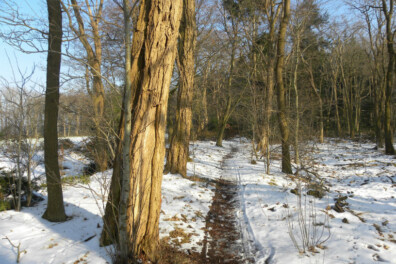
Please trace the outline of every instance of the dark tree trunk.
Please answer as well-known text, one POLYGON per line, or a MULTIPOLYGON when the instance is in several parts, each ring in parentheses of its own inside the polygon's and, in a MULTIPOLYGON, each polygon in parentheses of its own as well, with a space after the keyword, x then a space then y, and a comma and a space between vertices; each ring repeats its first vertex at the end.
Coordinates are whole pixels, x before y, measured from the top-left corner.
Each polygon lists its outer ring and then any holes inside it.
POLYGON ((389 58, 388 67, 386 75, 385 103, 385 125, 385 153, 390 155, 394 155, 396 153, 393 144, 393 136, 391 124, 391 104, 393 84, 394 72, 395 57, 394 44, 394 34, 392 31, 392 20, 394 5, 394 1, 390 0, 390 6, 388 11, 386 0, 382 0, 383 6, 383 10, 386 20, 386 41, 388 52, 389 58))
POLYGON ((50 221, 55 222, 66 221, 66 216, 63 201, 63 197, 61 181, 58 160, 58 140, 57 125, 59 102, 59 77, 61 60, 62 26, 61 4, 59 0, 47 0, 49 23, 48 52, 47 65, 47 83, 45 99, 44 141, 44 153, 46 177, 48 194, 48 201, 46 210, 42 217, 50 221))
POLYGON ((285 92, 283 78, 283 72, 285 56, 284 52, 285 48, 287 26, 289 21, 290 11, 290 0, 284 0, 283 5, 283 17, 280 24, 278 39, 277 59, 276 64, 276 69, 275 73, 277 82, 276 84, 278 96, 277 95, 278 107, 278 117, 280 130, 282 139, 282 172, 287 173, 292 173, 291 162, 290 158, 289 135, 289 130, 286 111, 285 92))

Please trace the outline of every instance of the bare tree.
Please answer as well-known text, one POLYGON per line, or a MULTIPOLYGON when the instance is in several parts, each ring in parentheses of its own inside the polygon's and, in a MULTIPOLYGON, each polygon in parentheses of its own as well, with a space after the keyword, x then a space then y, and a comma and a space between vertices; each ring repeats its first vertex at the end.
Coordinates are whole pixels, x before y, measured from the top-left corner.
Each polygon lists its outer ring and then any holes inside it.
POLYGON ((37 118, 37 100, 33 100, 40 96, 38 95, 34 96, 34 87, 27 87, 31 81, 34 74, 35 68, 28 74, 23 73, 17 65, 19 77, 15 76, 14 70, 12 70, 14 80, 12 84, 2 78, 3 88, 1 93, 8 108, 0 112, 3 117, 7 116, 10 121, 3 129, 7 129, 5 145, 7 149, 6 153, 16 166, 17 182, 17 189, 13 196, 16 197, 15 208, 17 211, 21 211, 22 191, 22 187, 25 188, 26 206, 30 206, 32 199, 32 177, 33 159, 38 143, 38 134, 31 131, 37 131, 39 121, 37 118), (27 179, 26 186, 22 186, 23 179, 26 173, 27 179))
MULTIPOLYGON (((85 8, 84 12, 88 15, 90 29, 89 33, 86 27, 86 23, 82 14, 82 5, 75 0, 70 0, 70 5, 66 7, 65 1, 61 1, 62 7, 68 18, 69 22, 69 27, 82 44, 86 54, 86 62, 87 68, 93 77, 92 86, 92 91, 88 87, 88 91, 92 99, 93 110, 94 114, 95 136, 96 144, 94 156, 97 166, 100 171, 107 169, 108 157, 107 159, 106 143, 103 130, 105 102, 105 93, 102 78, 102 73, 101 69, 102 63, 102 47, 100 25, 102 19, 103 5, 104 0, 100 0, 91 7, 91 5, 88 0, 84 0, 85 8), (76 20, 78 28, 75 27, 73 21, 76 20), (70 10, 72 8, 74 16, 72 14, 70 10), (94 44, 90 44, 92 40, 94 44)), ((87 74, 86 78, 90 78, 87 74)))

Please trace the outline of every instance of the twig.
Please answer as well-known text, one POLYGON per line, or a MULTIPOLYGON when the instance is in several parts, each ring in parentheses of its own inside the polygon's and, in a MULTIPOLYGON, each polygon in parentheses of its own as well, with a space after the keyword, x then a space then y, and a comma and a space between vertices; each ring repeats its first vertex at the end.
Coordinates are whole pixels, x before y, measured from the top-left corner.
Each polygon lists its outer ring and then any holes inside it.
POLYGON ((19 263, 20 261, 20 257, 22 253, 26 253, 26 250, 22 250, 21 252, 20 247, 21 244, 19 243, 17 247, 15 244, 13 244, 11 240, 10 240, 7 236, 2 239, 4 239, 8 240, 8 241, 12 247, 17 249, 17 258, 16 262, 19 263))

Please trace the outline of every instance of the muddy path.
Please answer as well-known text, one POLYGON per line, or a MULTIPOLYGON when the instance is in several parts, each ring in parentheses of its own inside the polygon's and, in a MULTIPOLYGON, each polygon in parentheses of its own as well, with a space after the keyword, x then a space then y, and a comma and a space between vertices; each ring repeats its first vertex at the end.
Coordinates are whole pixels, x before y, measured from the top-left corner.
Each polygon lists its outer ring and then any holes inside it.
POLYGON ((239 193, 239 186, 236 177, 226 177, 228 166, 227 161, 233 157, 238 148, 232 148, 231 152, 225 156, 222 162, 222 166, 223 174, 219 180, 215 181, 215 194, 213 198, 212 204, 206 218, 205 237, 203 243, 203 248, 201 254, 201 259, 202 263, 254 263, 254 259, 251 252, 247 252, 244 242, 247 239, 243 237, 243 233, 237 216, 237 212, 240 208, 239 193))

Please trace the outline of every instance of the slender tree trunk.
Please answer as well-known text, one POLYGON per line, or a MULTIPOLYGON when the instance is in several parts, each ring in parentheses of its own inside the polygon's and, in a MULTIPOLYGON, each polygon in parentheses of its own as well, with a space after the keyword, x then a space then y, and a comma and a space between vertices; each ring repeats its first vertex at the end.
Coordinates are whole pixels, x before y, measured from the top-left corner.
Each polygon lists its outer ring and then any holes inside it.
POLYGON ((261 138, 259 144, 259 148, 264 155, 265 152, 266 158, 266 173, 270 175, 270 137, 271 131, 270 122, 272 115, 272 104, 274 88, 275 60, 276 62, 276 31, 275 27, 281 10, 281 5, 276 5, 275 1, 271 0, 265 2, 266 14, 269 26, 269 33, 268 40, 269 38, 268 49, 268 57, 267 72, 265 104, 264 114, 265 114, 263 126, 261 130, 261 138))
POLYGON ((208 124, 208 118, 207 99, 207 93, 208 77, 211 66, 211 64, 210 60, 209 60, 205 70, 203 84, 202 83, 203 89, 202 94, 201 105, 202 109, 200 117, 200 123, 198 129, 198 133, 200 133, 205 130, 208 124))
POLYGON ((80 119, 80 117, 78 113, 77 112, 76 121, 75 136, 79 136, 80 119))
POLYGON ((102 60, 102 53, 101 36, 99 26, 102 16, 103 4, 104 0, 100 0, 97 4, 96 14, 92 12, 91 8, 86 0, 87 8, 87 12, 89 20, 89 24, 92 28, 91 33, 92 35, 93 47, 88 39, 88 35, 85 31, 83 16, 81 14, 81 8, 76 0, 71 0, 73 12, 77 23, 78 29, 74 26, 72 16, 67 7, 62 2, 63 8, 69 19, 69 26, 74 33, 79 39, 85 49, 87 57, 87 67, 86 74, 87 88, 89 85, 88 70, 93 77, 92 82, 92 89, 89 93, 92 99, 94 114, 93 120, 95 128, 95 142, 94 157, 97 169, 103 171, 107 169, 108 160, 107 145, 103 124, 104 118, 104 103, 105 93, 102 78, 101 68, 102 60))
POLYGON ((299 113, 299 98, 297 81, 298 73, 299 58, 300 46, 300 42, 299 33, 296 34, 298 34, 296 38, 296 62, 293 74, 293 86, 295 94, 295 99, 296 115, 295 136, 294 146, 295 156, 295 163, 299 165, 299 122, 300 118, 299 113))
POLYGON ((183 0, 183 15, 180 28, 180 35, 178 49, 178 53, 179 85, 177 103, 175 127, 170 141, 170 145, 167 157, 167 162, 165 167, 165 171, 181 174, 183 177, 187 177, 187 163, 189 152, 189 146, 192 117, 191 107, 194 82, 195 69, 194 68, 194 54, 196 34, 195 11, 195 0, 183 0))
POLYGON ((29 207, 31 205, 32 195, 31 176, 31 171, 32 157, 30 153, 29 152, 27 171, 27 191, 26 198, 27 196, 26 206, 29 207))
MULTIPOLYGON (((333 79, 332 84, 334 100, 335 110, 336 117, 337 135, 339 138, 342 134, 342 130, 340 118, 338 102, 338 87, 337 87, 339 72, 339 64, 336 62, 333 63, 334 68, 332 70, 332 77, 333 79)), ((339 53, 338 51, 339 47, 337 47, 336 52, 339 53)))
POLYGON ((378 79, 375 83, 375 87, 373 87, 374 98, 375 110, 374 115, 375 121, 374 119, 375 124, 376 144, 377 148, 382 148, 383 146, 382 125, 382 121, 381 123, 382 117, 382 109, 381 98, 382 84, 378 84, 378 79))
POLYGON ((118 244, 120 253, 119 256, 119 262, 124 263, 128 262, 128 257, 129 251, 128 247, 129 243, 127 228, 127 224, 128 220, 127 215, 128 205, 128 201, 130 190, 130 184, 131 180, 130 175, 131 172, 130 167, 130 155, 131 133, 132 100, 131 95, 131 76, 130 74, 131 70, 131 31, 130 26, 131 16, 129 0, 123 0, 124 26, 125 50, 125 92, 123 100, 123 105, 125 108, 123 112, 124 116, 124 136, 122 140, 122 161, 123 159, 122 176, 118 221, 119 224, 118 229, 119 239, 118 244))
POLYGON ((226 110, 225 108, 224 114, 221 120, 220 121, 218 128, 218 133, 217 137, 216 146, 222 147, 222 143, 226 126, 231 114, 231 106, 232 102, 231 95, 229 95, 227 99, 226 110))
POLYGON ((304 61, 308 67, 308 71, 310 78, 310 83, 313 90, 315 94, 318 99, 319 103, 319 115, 320 121, 319 119, 320 129, 319 142, 322 143, 324 142, 324 131, 323 112, 323 103, 321 95, 316 86, 314 77, 313 72, 312 65, 305 61, 304 61))
POLYGON ((236 52, 236 30, 233 21, 233 30, 232 34, 234 34, 234 39, 232 40, 231 55, 229 71, 228 75, 226 91, 227 91, 227 98, 226 107, 223 114, 221 119, 219 119, 218 130, 216 145, 217 146, 222 147, 222 143, 224 136, 225 129, 228 121, 231 115, 232 103, 231 87, 232 87, 234 67, 236 52))
POLYGON ((47 209, 43 215, 44 218, 52 222, 58 222, 67 220, 64 208, 62 188, 58 160, 58 140, 57 125, 59 102, 59 76, 61 61, 62 24, 62 17, 60 0, 47 0, 49 24, 48 50, 47 67, 47 83, 45 99, 44 141, 44 157, 48 195, 47 209))
POLYGON ((393 136, 391 124, 391 103, 393 86, 395 57, 394 44, 394 34, 392 30, 392 21, 394 2, 393 0, 388 1, 390 5, 388 11, 386 0, 382 0, 382 4, 383 10, 386 20, 386 41, 388 52, 389 59, 388 63, 388 67, 386 75, 385 103, 385 153, 390 155, 394 155, 396 153, 393 144, 393 136))
POLYGON ((286 33, 290 15, 290 0, 283 0, 283 17, 280 24, 278 39, 277 59, 276 64, 276 70, 275 72, 277 84, 278 114, 279 125, 282 139, 282 172, 287 173, 292 173, 289 144, 289 130, 286 111, 285 97, 285 93, 283 77, 283 70, 284 66, 285 54, 286 33))
POLYGON ((17 174, 18 178, 17 185, 17 191, 16 196, 17 194, 17 200, 15 208, 16 212, 21 210, 21 205, 22 185, 22 176, 23 178, 21 167, 22 166, 21 161, 21 152, 22 142, 23 124, 24 120, 23 119, 23 102, 22 98, 23 94, 21 90, 20 94, 19 111, 19 120, 18 129, 19 127, 18 136, 17 159, 17 174))

